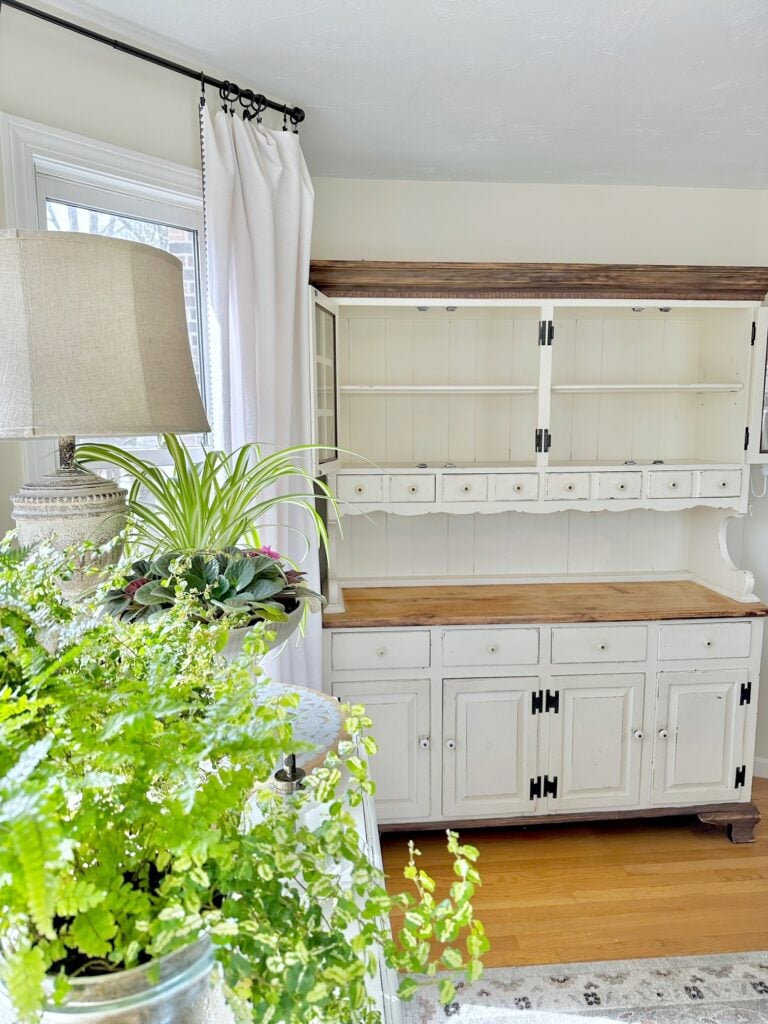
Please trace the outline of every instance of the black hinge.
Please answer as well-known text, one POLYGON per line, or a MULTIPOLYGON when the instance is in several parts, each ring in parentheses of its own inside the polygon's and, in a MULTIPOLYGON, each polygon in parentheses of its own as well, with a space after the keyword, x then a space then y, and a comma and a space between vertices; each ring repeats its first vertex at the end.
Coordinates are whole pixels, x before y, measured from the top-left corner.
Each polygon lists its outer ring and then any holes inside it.
POLYGON ((554 776, 551 780, 546 774, 543 778, 543 794, 545 797, 549 795, 555 798, 557 797, 558 785, 558 778, 554 776))
POLYGON ((547 452, 550 450, 552 438, 550 432, 545 428, 537 428, 535 432, 535 452, 539 453, 543 452, 547 452))
POLYGON ((749 427, 745 427, 745 431, 744 446, 744 450, 746 451, 748 450, 750 433, 749 427))
POLYGON ((552 712, 558 715, 560 708, 560 696, 559 691, 552 691, 548 689, 545 691, 541 690, 532 692, 531 697, 531 712, 533 715, 552 712))
POLYGON ((532 800, 536 798, 550 796, 557 798, 558 780, 557 776, 551 779, 547 775, 530 778, 529 788, 529 799, 532 800))
POLYGON ((751 704, 751 680, 745 683, 742 683, 740 687, 740 695, 739 702, 740 706, 751 704))
POLYGON ((746 765, 742 765, 736 768, 735 779, 735 788, 740 788, 745 786, 746 780, 746 765))
POLYGON ((546 321, 542 320, 539 323, 538 342, 539 346, 551 346, 554 338, 554 323, 551 319, 546 321))
POLYGON ((756 323, 757 322, 753 321, 751 327, 751 343, 750 341, 751 346, 755 346, 756 336, 756 323))

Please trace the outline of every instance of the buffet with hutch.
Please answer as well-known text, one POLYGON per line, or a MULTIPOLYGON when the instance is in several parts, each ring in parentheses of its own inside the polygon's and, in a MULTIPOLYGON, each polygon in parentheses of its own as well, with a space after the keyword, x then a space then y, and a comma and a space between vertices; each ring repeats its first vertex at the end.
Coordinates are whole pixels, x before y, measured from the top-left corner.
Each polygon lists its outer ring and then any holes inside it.
POLYGON ((762 428, 768 322, 766 268, 321 262, 312 264, 315 440, 328 447, 318 463, 341 502, 339 523, 332 523, 324 639, 324 686, 339 698, 368 706, 380 751, 372 761, 379 823, 383 829, 690 813, 727 829, 733 842, 750 841, 759 816, 751 798, 763 618, 768 610, 754 595, 752 573, 735 565, 729 553, 729 525, 748 511, 751 463, 768 459, 762 428))

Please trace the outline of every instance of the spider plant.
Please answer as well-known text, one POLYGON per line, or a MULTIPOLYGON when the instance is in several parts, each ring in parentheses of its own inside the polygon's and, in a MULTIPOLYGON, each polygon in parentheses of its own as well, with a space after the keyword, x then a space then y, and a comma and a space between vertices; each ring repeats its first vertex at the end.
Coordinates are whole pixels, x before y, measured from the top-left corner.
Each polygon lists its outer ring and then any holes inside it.
POLYGON ((266 524, 265 517, 279 505, 292 505, 303 509, 315 537, 327 549, 327 527, 315 504, 315 499, 328 501, 336 509, 336 501, 328 486, 300 464, 302 456, 320 447, 310 444, 293 446, 264 455, 260 444, 248 443, 228 454, 217 450, 205 451, 202 461, 196 462, 183 442, 176 435, 162 436, 172 460, 171 472, 130 452, 111 444, 89 443, 77 447, 77 460, 81 463, 101 462, 113 465, 132 480, 128 497, 128 518, 126 545, 129 552, 137 549, 150 558, 165 552, 221 551, 244 543, 253 548, 262 547, 258 529, 266 524))

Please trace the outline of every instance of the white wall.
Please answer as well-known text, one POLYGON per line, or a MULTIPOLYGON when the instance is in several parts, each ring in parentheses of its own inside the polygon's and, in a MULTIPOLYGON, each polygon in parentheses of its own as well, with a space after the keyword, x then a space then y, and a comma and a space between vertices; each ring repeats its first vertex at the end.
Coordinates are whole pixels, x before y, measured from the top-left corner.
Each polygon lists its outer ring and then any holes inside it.
MULTIPOLYGON (((314 258, 752 264, 768 264, 768 192, 695 189, 316 179, 316 216, 313 249, 314 258)), ((161 158, 200 167, 196 83, 5 8, 0 16, 0 110, 161 158)), ((755 503, 754 517, 745 526, 743 563, 756 571, 759 593, 768 598, 768 499, 755 503)), ((0 532, 10 525, 8 497, 21 482, 20 447, 13 442, 0 443, 0 532)), ((768 760, 768 700, 763 698, 758 753, 768 760)))

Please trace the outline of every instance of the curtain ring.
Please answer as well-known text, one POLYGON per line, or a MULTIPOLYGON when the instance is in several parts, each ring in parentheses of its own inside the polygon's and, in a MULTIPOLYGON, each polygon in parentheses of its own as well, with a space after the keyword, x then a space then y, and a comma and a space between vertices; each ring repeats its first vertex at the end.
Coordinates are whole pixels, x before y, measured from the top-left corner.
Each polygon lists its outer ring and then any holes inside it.
MULTIPOLYGON (((205 82, 205 76, 203 70, 200 73, 200 83, 201 87, 200 100, 200 108, 204 107, 206 103, 205 82)), ((2 0, 0 0, 1 4, 2 0)))
POLYGON ((283 133, 288 131, 287 124, 287 112, 284 108, 283 113, 283 120, 282 129, 283 133))

